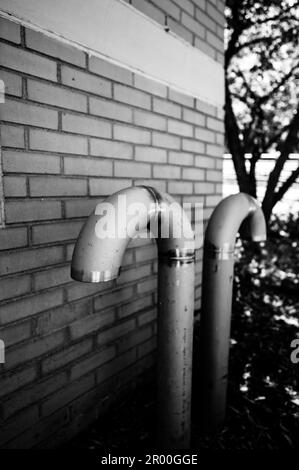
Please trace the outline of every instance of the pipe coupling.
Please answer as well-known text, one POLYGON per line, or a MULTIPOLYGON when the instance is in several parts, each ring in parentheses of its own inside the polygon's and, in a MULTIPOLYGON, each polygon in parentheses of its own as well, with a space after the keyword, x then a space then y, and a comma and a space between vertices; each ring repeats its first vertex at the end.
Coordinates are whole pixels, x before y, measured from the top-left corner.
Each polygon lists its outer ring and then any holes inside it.
POLYGON ((204 248, 204 252, 207 257, 211 259, 224 260, 229 260, 234 259, 234 255, 235 251, 234 247, 230 244, 229 243, 225 243, 221 246, 218 247, 208 242, 206 242, 204 248))

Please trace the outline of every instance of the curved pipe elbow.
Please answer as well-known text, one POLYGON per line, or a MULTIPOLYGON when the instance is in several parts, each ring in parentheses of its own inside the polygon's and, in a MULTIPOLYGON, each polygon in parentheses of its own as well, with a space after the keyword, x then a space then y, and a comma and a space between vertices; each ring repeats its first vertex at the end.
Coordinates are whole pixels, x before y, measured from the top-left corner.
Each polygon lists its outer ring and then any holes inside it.
POLYGON ((94 212, 89 216, 80 233, 75 246, 72 260, 71 275, 73 279, 85 282, 102 282, 109 281, 118 277, 124 254, 130 240, 136 236, 147 237, 150 232, 157 241, 159 257, 165 256, 171 259, 178 259, 183 256, 194 256, 194 234, 187 216, 180 205, 173 200, 168 194, 162 194, 153 188, 142 186, 136 186, 119 191, 97 205, 94 212))
POLYGON ((245 193, 241 193, 229 196, 221 201, 213 212, 208 224, 205 236, 205 247, 212 250, 216 253, 226 253, 233 252, 235 246, 235 242, 237 234, 240 230, 241 225, 245 222, 244 230, 246 235, 256 242, 265 241, 267 234, 265 218, 262 210, 255 198, 245 193))

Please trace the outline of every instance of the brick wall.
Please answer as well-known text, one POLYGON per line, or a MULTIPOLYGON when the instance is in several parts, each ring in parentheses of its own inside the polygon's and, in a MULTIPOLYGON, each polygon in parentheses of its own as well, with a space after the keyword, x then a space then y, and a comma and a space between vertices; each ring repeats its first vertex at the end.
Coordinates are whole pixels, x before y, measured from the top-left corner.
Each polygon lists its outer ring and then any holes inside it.
MULTIPOLYGON (((122 188, 137 184, 148 184, 170 193, 180 202, 203 202, 206 220, 221 197, 223 129, 221 110, 123 69, 11 22, 0 19, 0 78, 6 83, 6 101, 0 105, 1 125, 1 146, 4 183, 6 225, 0 232, 0 337, 6 344, 6 363, 0 366, 0 447, 16 448, 36 446, 52 447, 76 434, 93 420, 126 390, 134 386, 155 363, 156 274, 157 268, 155 245, 146 240, 133 241, 126 253, 122 273, 119 280, 103 284, 82 284, 70 280, 70 263, 74 242, 85 218, 102 198, 122 188)), ((204 49, 217 60, 223 60, 216 41, 214 45, 207 37, 216 37, 223 8, 222 1, 146 1, 137 0, 137 6, 158 21, 162 13, 169 10, 169 23, 183 36, 190 31, 190 42, 204 49), (209 18, 203 33, 199 21, 197 34, 194 18, 199 18, 200 12, 209 18)), ((200 308, 201 252, 198 248, 196 268, 196 309, 200 308)))
POLYGON ((179 36, 211 57, 218 62, 223 63, 223 49, 224 17, 223 15, 225 0, 124 0, 163 26, 167 26, 168 30, 179 36))

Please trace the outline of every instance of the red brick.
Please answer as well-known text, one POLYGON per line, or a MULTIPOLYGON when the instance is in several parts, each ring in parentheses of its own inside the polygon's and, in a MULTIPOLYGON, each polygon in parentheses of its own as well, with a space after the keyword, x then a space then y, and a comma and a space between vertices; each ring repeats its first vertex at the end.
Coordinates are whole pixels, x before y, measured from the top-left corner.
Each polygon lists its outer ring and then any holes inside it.
POLYGON ((85 300, 75 303, 61 304, 39 314, 36 320, 35 329, 35 335, 44 335, 63 328, 66 327, 75 321, 86 317, 90 314, 91 308, 91 303, 89 299, 83 299, 85 300))
POLYGON ((76 239, 82 227, 82 222, 80 221, 77 222, 73 221, 68 221, 60 223, 55 223, 40 225, 35 225, 32 229, 32 243, 35 244, 51 243, 61 241, 72 239, 76 239))
MULTIPOLYGON (((5 88, 5 95, 9 94, 14 96, 21 97, 22 95, 22 77, 19 76, 3 70, 0 70, 0 79, 4 82, 5 88)), ((1 29, 1 25, 0 23, 0 27, 1 29)), ((1 18, 0 21, 1 23, 1 18)))
POLYGON ((142 343, 148 339, 152 336, 152 330, 150 326, 148 326, 144 328, 139 328, 124 337, 123 336, 119 342, 118 340, 117 346, 119 355, 133 348, 135 348, 141 343, 142 343))
POLYGON ((163 117, 150 113, 137 110, 134 110, 134 123, 137 125, 144 127, 151 128, 159 130, 166 130, 166 119, 163 117))
POLYGON ((58 156, 47 155, 38 153, 20 152, 15 151, 11 150, 3 151, 3 168, 5 172, 24 173, 60 173, 60 157, 58 156))
POLYGON ((96 380, 98 384, 100 384, 121 371, 125 370, 125 377, 123 377, 123 381, 128 376, 126 368, 135 363, 136 359, 136 352, 133 348, 132 350, 126 352, 100 368, 98 370, 96 374, 96 380))
MULTIPOLYGON (((25 429, 27 425, 26 431, 16 437, 8 443, 6 445, 7 448, 12 449, 27 449, 32 448, 32 443, 34 442, 36 446, 41 440, 49 439, 49 436, 53 436, 53 432, 57 436, 57 429, 65 426, 69 423, 70 415, 69 410, 65 408, 57 411, 47 418, 40 421, 40 415, 38 412, 36 417, 34 414, 31 419, 26 418, 25 423, 25 429), (27 427, 30 426, 30 429, 27 427)), ((33 410, 39 411, 38 407, 35 405, 27 409, 35 411, 33 410)), ((18 431, 25 431, 22 428, 18 431)))
POLYGON ((112 138, 112 128, 111 124, 105 121, 100 120, 96 118, 92 118, 85 116, 71 114, 67 114, 63 113, 62 118, 62 130, 80 134, 84 134, 99 137, 103 137, 112 138))
POLYGON ((157 281, 156 277, 152 278, 149 278, 141 282, 138 282, 137 289, 137 293, 139 294, 143 294, 158 290, 157 289, 157 281))
POLYGON ((155 308, 150 308, 152 309, 145 311, 147 312, 141 313, 138 317, 138 324, 141 326, 154 321, 157 317, 157 309, 155 308))
POLYGON ((129 319, 131 320, 127 320, 124 324, 123 322, 119 324, 112 328, 106 330, 98 334, 97 339, 97 344, 100 346, 106 345, 106 344, 111 342, 115 342, 115 340, 125 335, 131 331, 136 327, 135 322, 133 319, 129 319))
POLYGON ((68 46, 60 41, 53 39, 39 32, 30 29, 26 29, 26 45, 27 47, 48 55, 76 65, 84 67, 85 65, 85 53, 73 47, 68 46))
POLYGON ((52 247, 50 248, 43 248, 31 250, 10 252, 11 253, 0 255, 0 275, 5 274, 11 274, 20 272, 26 270, 37 268, 42 268, 42 267, 60 262, 63 260, 63 247, 52 247))
POLYGON ((191 125, 178 121, 172 120, 168 120, 168 131, 171 133, 189 137, 192 137, 193 133, 193 128, 191 125))
POLYGON ((4 396, 19 389, 29 383, 33 382, 37 375, 35 367, 29 366, 31 367, 24 368, 20 371, 16 372, 12 375, 10 374, 1 374, 1 379, 0 396, 4 396))
MULTIPOLYGON (((9 303, 1 307, 1 315, 0 324, 5 324, 13 322, 18 320, 27 318, 40 312, 46 309, 62 304, 63 300, 62 290, 56 290, 37 295, 31 296, 17 301, 13 303, 9 303)), ((7 356, 6 364, 10 367, 11 363, 7 356)))
POLYGON ((193 33, 176 21, 171 18, 168 19, 168 24, 170 31, 174 33, 178 36, 182 38, 186 41, 192 44, 193 42, 193 33))
POLYGON ((3 179, 4 193, 6 198, 15 197, 23 197, 27 195, 26 179, 25 177, 11 176, 5 176, 3 179))
POLYGON ((181 171, 183 171, 182 176, 183 179, 198 181, 199 180, 203 180, 205 176, 205 170, 192 168, 185 168, 181 171))
MULTIPOLYGON (((64 202, 65 206, 65 214, 67 218, 80 217, 84 217, 88 216, 91 212, 93 212, 96 206, 99 201, 98 199, 76 199, 72 200, 69 200, 64 202)), ((93 185, 91 184, 93 180, 91 178, 89 181, 90 187, 90 191, 91 193, 91 188, 93 185)))
POLYGON ((194 108, 194 98, 190 96, 179 92, 170 88, 169 91, 169 99, 172 101, 174 101, 188 107, 194 108))
POLYGON ((25 73, 43 78, 54 81, 57 81, 56 63, 52 60, 45 58, 33 53, 2 43, 0 46, 0 65, 9 68, 25 73))
POLYGON ((214 32, 216 32, 217 27, 214 16, 212 14, 212 18, 211 18, 205 13, 201 10, 200 9, 196 9, 196 19, 209 29, 213 31, 214 32))
POLYGON ((5 328, 1 327, 0 332, 1 340, 3 340, 6 348, 9 346, 14 345, 20 342, 21 341, 28 339, 31 337, 31 326, 30 322, 22 322, 22 323, 8 327, 5 328))
POLYGON ((141 358, 147 355, 156 350, 157 346, 157 340, 156 338, 152 338, 138 346, 138 358, 141 358))
POLYGON ((133 145, 128 143, 122 142, 117 142, 114 140, 94 139, 90 139, 91 155, 121 159, 131 159, 133 156, 133 145))
POLYGON ((196 99, 196 109, 197 109, 202 113, 207 114, 212 116, 216 116, 217 114, 217 108, 214 106, 208 103, 202 101, 198 99, 196 99))
POLYGON ((206 202, 206 206, 210 207, 210 206, 214 207, 222 200, 222 196, 218 195, 208 195, 210 196, 206 196, 205 200, 206 202))
POLYGON ((214 143, 215 141, 215 136, 216 138, 215 132, 210 131, 206 129, 200 128, 196 128, 195 131, 195 137, 199 140, 201 141, 214 143))
POLYGON ((182 14, 181 21, 184 26, 189 29, 193 32, 198 36, 204 39, 205 37, 205 28, 197 21, 191 17, 191 16, 184 12, 182 12, 182 14))
POLYGON ((151 108, 151 100, 149 95, 140 91, 121 85, 114 84, 114 99, 128 104, 134 106, 149 109, 151 108))
POLYGON ((94 299, 94 305, 95 311, 106 309, 106 308, 121 304, 131 298, 133 294, 133 289, 132 287, 129 287, 125 288, 119 289, 116 291, 112 291, 114 292, 104 294, 94 299))
MULTIPOLYGON (((56 370, 77 359, 82 356, 91 351, 92 347, 92 340, 88 339, 64 349, 57 353, 53 354, 42 362, 42 371, 44 375, 48 373, 56 370)), ((65 385, 62 383, 59 388, 61 388, 61 385, 65 385)))
POLYGON ((151 162, 164 163, 167 161, 167 154, 166 150, 151 147, 141 146, 140 147, 136 146, 135 151, 135 159, 141 161, 151 162))
POLYGON ((21 127, 16 126, 12 125, 6 125, 2 124, 1 127, 1 136, 2 146, 5 147, 9 147, 24 148, 24 129, 21 127))
POLYGON ((133 75, 131 72, 124 68, 119 67, 105 60, 100 59, 94 56, 89 58, 89 69, 93 72, 99 75, 109 78, 118 82, 129 84, 133 84, 133 75))
POLYGON ((211 3, 207 3, 207 12, 213 20, 214 21, 215 21, 222 26, 224 25, 224 22, 225 20, 223 11, 221 12, 214 7, 211 3))
POLYGON ((60 86, 52 85, 47 84, 43 82, 29 80, 27 81, 28 95, 29 99, 43 103, 49 104, 52 106, 56 106, 70 109, 83 112, 87 112, 87 97, 82 94, 74 92, 60 86))
POLYGON ((118 177, 124 177, 139 178, 150 177, 151 175, 151 168, 149 164, 136 162, 120 162, 116 161, 114 165, 115 167, 115 176, 118 177))
POLYGON ((168 190, 170 193, 171 194, 191 194, 192 192, 192 183, 188 182, 169 182, 168 185, 168 190))
POLYGON ((103 328, 113 324, 115 320, 115 312, 113 309, 105 312, 101 311, 97 313, 94 313, 91 315, 86 316, 82 319, 75 322, 70 325, 70 333, 72 339, 77 339, 87 335, 96 333, 99 330, 103 328))
POLYGON ((146 15, 162 25, 164 22, 165 15, 164 14, 159 8, 157 8, 146 0, 132 0, 132 5, 146 15))
POLYGON ((71 372, 71 380, 74 380, 91 371, 96 370, 103 364, 104 364, 111 360, 115 355, 115 349, 113 345, 111 347, 100 350, 83 360, 79 361, 72 367, 71 372))
MULTIPOLYGON (((94 377, 90 375, 79 381, 73 382, 63 389, 59 391, 52 396, 42 404, 42 415, 46 416, 53 413, 58 409, 63 407, 69 403, 71 403, 74 399, 92 389, 94 385, 94 377)), ((53 429, 57 430, 57 423, 53 429)), ((44 436, 46 437, 48 433, 44 436)))
POLYGON ((216 59, 216 50, 210 45, 205 42, 204 41, 202 38, 197 38, 196 36, 194 46, 199 49, 203 52, 209 56, 214 60, 216 59))
POLYGON ((63 344, 64 340, 64 332, 60 331, 53 334, 34 341, 13 349, 9 350, 6 355, 6 368, 12 368, 27 361, 34 359, 43 355, 63 344))
POLYGON ((0 301, 5 300, 11 298, 16 298, 20 296, 30 292, 31 288, 31 279, 29 275, 0 279, 0 301))
POLYGON ((223 153, 223 148, 215 145, 209 144, 208 143, 206 150, 207 155, 209 155, 217 157, 222 157, 223 153))
POLYGON ((150 260, 156 259, 157 255, 157 249, 155 245, 156 244, 152 244, 146 247, 142 247, 142 249, 140 249, 136 250, 136 261, 138 262, 142 262, 150 260))
POLYGON ((101 178, 91 178, 89 182, 90 186, 90 194, 93 196, 99 195, 100 196, 107 196, 122 189, 132 186, 132 180, 128 179, 121 179, 115 180, 117 179, 101 178))
POLYGON ((197 153, 203 153, 205 149, 205 147, 204 143, 195 140, 187 139, 183 139, 183 150, 192 152, 197 153))
POLYGON ((189 0, 174 0, 177 5, 181 8, 182 8, 192 16, 194 15, 194 4, 189 0))
POLYGON ((167 179, 180 179, 181 174, 181 170, 179 166, 175 166, 171 165, 167 164, 169 165, 154 165, 153 168, 153 176, 158 179, 160 178, 164 179, 166 174, 167 175, 167 179))
POLYGON ((181 165, 186 165, 188 166, 193 165, 193 155, 189 154, 190 153, 178 152, 170 151, 169 154, 169 163, 181 165))
POLYGON ((165 100, 162 100, 158 98, 154 98, 153 101, 153 110, 158 113, 163 114, 174 117, 179 118, 181 117, 181 108, 178 104, 171 103, 165 100))
POLYGON ((207 170, 207 181, 220 182, 221 182, 223 178, 222 171, 212 170, 207 170))
POLYGON ((45 131, 32 129, 30 132, 30 148, 33 149, 49 151, 62 153, 81 154, 87 154, 87 138, 70 134, 61 134, 53 132, 47 132, 45 131))
POLYGON ((213 183, 201 182, 197 182, 199 183, 195 183, 195 193, 198 194, 209 194, 214 193, 214 185, 213 183))
POLYGON ((5 419, 6 419, 13 414, 26 407, 37 402, 66 385, 67 383, 67 373, 61 373, 42 381, 37 382, 34 387, 28 387, 17 394, 16 394, 9 400, 5 402, 4 411, 4 415, 5 419))
POLYGON ((39 200, 37 201, 23 200, 21 201, 11 201, 6 203, 6 222, 11 223, 38 220, 55 219, 61 217, 61 203, 58 201, 53 201, 39 200))
POLYGON ((112 170, 113 166, 112 162, 104 159, 95 158, 77 157, 64 157, 64 170, 65 174, 72 175, 79 175, 83 176, 85 175, 112 176, 112 170))
POLYGON ((61 73, 62 83, 69 86, 88 92, 93 93, 97 95, 109 97, 112 97, 111 84, 106 80, 89 73, 85 72, 69 67, 63 65, 61 68, 61 73))
POLYGON ((90 113, 96 115, 103 117, 120 121, 132 122, 133 118, 133 112, 131 108, 111 101, 98 98, 91 97, 89 98, 90 106, 90 113))
MULTIPOLYGON (((12 439, 20 435, 20 433, 25 431, 25 435, 27 436, 28 428, 32 427, 38 420, 39 414, 38 406, 35 405, 22 411, 15 416, 5 422, 5 425, 0 432, 0 443, 1 447, 5 447, 6 449, 11 448, 13 440, 12 439)), ((17 448, 24 448, 18 445, 17 448)))
MULTIPOLYGON (((142 75, 136 74, 135 73, 134 79, 134 83, 135 87, 143 90, 149 93, 160 96, 166 98, 167 94, 167 87, 164 85, 154 80, 152 80, 142 75)), ((148 2, 147 5, 151 5, 148 2)))
POLYGON ((195 165, 202 168, 214 168, 215 164, 215 159, 212 157, 207 156, 203 155, 196 155, 195 158, 195 165))
POLYGON ((138 129, 131 127, 118 124, 114 124, 114 137, 116 140, 127 141, 139 144, 149 144, 151 139, 151 137, 150 132, 143 130, 138 129))
POLYGON ((60 285, 71 281, 70 274, 70 268, 69 264, 66 266, 56 267, 45 270, 45 269, 40 272, 33 274, 33 283, 35 291, 51 287, 60 285))
POLYGON ((204 115, 197 111, 193 111, 189 109, 183 109, 183 120, 186 121, 187 121, 199 126, 204 126, 205 124, 205 117, 204 115))
POLYGON ((143 296, 121 306, 118 310, 119 319, 120 318, 124 318, 128 316, 141 311, 145 309, 150 307, 152 304, 152 298, 151 294, 146 296, 144 294, 143 296))
POLYGON ((41 127, 45 127, 51 129, 57 129, 58 125, 58 115, 57 111, 52 110, 31 104, 15 100, 7 99, 0 107, 0 116, 1 120, 5 121, 18 123, 36 126, 41 127))
POLYGON ((27 245, 27 229, 24 227, 20 228, 4 228, 0 230, 0 250, 6 250, 8 249, 22 247, 27 245))
POLYGON ((31 196, 72 196, 87 195, 87 181, 83 179, 74 178, 58 177, 30 177, 30 192, 31 196))
POLYGON ((160 147, 162 147, 172 149, 180 149, 180 138, 174 135, 162 134, 163 133, 154 132, 153 135, 153 145, 160 147))
POLYGON ((155 4, 165 12, 169 15, 178 20, 180 19, 180 9, 170 0, 152 0, 154 4, 155 4))
POLYGON ((9 41, 19 44, 21 40, 20 31, 20 25, 16 23, 3 18, 0 18, 0 37, 9 41))
POLYGON ((128 284, 134 281, 135 281, 139 280, 151 274, 151 266, 149 265, 145 265, 137 267, 135 266, 131 269, 129 269, 122 271, 120 276, 117 280, 117 284, 120 285, 128 284))

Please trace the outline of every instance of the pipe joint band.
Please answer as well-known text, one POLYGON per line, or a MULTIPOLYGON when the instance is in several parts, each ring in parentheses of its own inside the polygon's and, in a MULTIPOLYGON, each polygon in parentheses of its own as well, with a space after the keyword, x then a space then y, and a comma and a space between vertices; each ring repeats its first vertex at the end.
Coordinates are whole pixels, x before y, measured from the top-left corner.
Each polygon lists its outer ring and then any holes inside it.
POLYGON ((195 258, 195 250, 187 249, 173 249, 175 250, 170 250, 166 252, 159 253, 159 261, 172 262, 176 263, 177 262, 182 264, 186 263, 190 263, 194 262, 195 258))
POLYGON ((219 247, 210 244, 206 244, 205 247, 205 253, 208 258, 216 259, 221 260, 230 260, 234 258, 235 250, 230 244, 226 243, 219 247))

